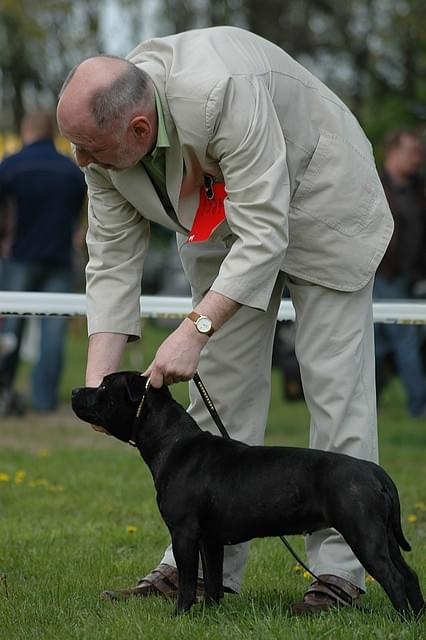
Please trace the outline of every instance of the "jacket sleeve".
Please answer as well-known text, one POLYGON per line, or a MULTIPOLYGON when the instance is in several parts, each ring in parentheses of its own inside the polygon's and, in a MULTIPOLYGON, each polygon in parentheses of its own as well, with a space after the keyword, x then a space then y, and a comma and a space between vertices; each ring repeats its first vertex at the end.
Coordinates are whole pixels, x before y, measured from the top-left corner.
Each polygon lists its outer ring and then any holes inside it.
POLYGON ((127 334, 130 340, 140 337, 140 301, 142 272, 149 239, 149 224, 134 207, 127 202, 111 183, 107 172, 91 164, 85 171, 88 188, 88 224, 87 241, 89 260, 86 268, 88 333, 109 332, 127 334))
POLYGON ((211 133, 209 155, 218 159, 224 178, 227 194, 225 209, 227 221, 236 238, 211 288, 216 291, 244 305, 266 310, 288 243, 288 215, 290 192, 285 141, 271 97, 262 79, 242 76, 227 80, 226 87, 217 86, 212 92, 207 108, 207 126, 211 133))

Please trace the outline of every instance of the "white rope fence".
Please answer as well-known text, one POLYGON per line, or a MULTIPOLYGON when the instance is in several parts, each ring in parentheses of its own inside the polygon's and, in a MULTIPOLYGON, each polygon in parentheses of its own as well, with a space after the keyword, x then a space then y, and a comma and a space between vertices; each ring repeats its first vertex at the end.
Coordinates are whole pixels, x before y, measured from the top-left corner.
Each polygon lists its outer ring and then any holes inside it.
MULTIPOLYGON (((84 294, 1 291, 0 296, 0 315, 29 316, 68 316, 73 317, 86 316, 86 298, 84 294)), ((398 301, 391 300, 387 301, 373 302, 373 315, 375 323, 426 324, 426 301, 398 301)), ((141 296, 140 300, 141 308, 141 317, 148 318, 183 318, 192 308, 191 299, 187 297, 151 296, 141 296)), ((278 320, 295 320, 295 310, 290 300, 282 300, 278 315, 278 320)))

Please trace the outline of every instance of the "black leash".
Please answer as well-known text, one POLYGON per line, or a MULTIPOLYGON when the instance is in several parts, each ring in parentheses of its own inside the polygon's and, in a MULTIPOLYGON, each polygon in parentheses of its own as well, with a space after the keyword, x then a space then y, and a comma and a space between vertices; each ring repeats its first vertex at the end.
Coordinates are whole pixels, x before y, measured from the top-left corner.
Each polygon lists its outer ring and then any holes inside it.
MULTIPOLYGON (((279 538, 301 567, 305 569, 315 580, 324 585, 337 596, 338 602, 342 600, 345 605, 352 606, 353 600, 349 594, 331 584, 324 581, 318 576, 312 572, 292 548, 288 541, 284 536, 280 535, 279 538)), ((194 375, 193 380, 212 418, 221 434, 224 438, 231 439, 226 429, 217 412, 214 404, 199 376, 198 371, 194 375)))
POLYGON ((224 438, 231 439, 226 429, 217 412, 213 402, 210 397, 197 371, 193 376, 193 380, 210 414, 221 434, 224 438))

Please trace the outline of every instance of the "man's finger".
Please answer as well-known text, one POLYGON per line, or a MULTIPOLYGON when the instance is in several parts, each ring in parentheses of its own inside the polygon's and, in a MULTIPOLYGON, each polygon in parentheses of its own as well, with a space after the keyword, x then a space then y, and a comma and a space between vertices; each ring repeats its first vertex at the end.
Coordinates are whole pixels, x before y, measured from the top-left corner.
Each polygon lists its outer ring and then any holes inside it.
POLYGON ((150 378, 153 367, 153 361, 149 366, 142 374, 142 376, 147 377, 145 378, 150 378))
POLYGON ((150 381, 150 385, 155 388, 161 388, 165 382, 163 375, 158 369, 153 369, 150 374, 149 377, 150 381))

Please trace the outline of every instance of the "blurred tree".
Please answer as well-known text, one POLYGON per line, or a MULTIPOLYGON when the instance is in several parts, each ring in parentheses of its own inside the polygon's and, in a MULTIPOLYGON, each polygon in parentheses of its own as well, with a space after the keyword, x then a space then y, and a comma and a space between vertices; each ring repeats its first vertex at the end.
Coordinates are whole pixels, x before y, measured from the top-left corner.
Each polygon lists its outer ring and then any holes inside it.
POLYGON ((1 107, 2 127, 17 130, 25 110, 35 108, 53 108, 61 85, 69 70, 83 58, 104 51, 110 51, 114 46, 117 33, 127 32, 131 35, 124 51, 131 49, 141 30, 141 0, 120 0, 120 20, 110 27, 109 39, 105 38, 102 28, 106 7, 103 0, 0 0, 0 31, 1 107))
POLYGON ((163 0, 158 6, 158 15, 161 26, 161 32, 174 33, 183 31, 197 27, 198 12, 197 7, 193 0, 163 0))
POLYGON ((305 0, 246 0, 247 27, 280 45, 319 76, 347 101, 356 114, 371 128, 375 136, 381 135, 395 117, 396 122, 413 122, 426 117, 425 103, 426 83, 426 0, 306 0, 305 0), (382 123, 387 126, 381 127, 375 110, 377 106, 383 106, 382 123))

